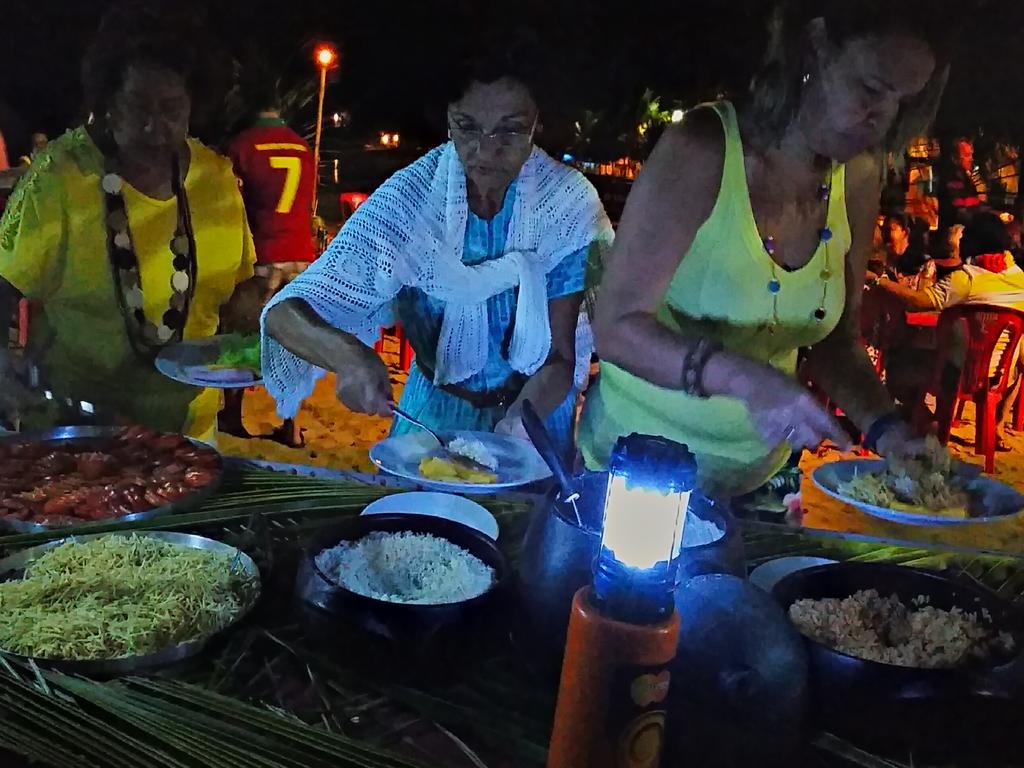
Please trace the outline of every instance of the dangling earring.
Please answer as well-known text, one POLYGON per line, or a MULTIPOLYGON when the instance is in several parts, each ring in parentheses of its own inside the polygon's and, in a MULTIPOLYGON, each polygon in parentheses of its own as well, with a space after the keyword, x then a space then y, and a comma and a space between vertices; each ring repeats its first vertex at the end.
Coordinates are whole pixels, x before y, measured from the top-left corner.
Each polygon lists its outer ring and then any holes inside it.
POLYGON ((801 81, 803 85, 807 85, 810 82, 811 78, 811 74, 807 71, 802 77, 801 81))

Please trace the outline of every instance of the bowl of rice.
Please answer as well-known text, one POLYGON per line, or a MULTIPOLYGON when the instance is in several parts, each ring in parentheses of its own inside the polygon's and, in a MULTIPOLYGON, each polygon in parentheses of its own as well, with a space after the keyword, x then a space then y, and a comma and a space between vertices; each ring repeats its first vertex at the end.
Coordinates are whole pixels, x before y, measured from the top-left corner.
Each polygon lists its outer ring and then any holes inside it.
POLYGON ((509 579, 509 569, 504 556, 493 540, 472 528, 447 519, 408 514, 384 514, 350 519, 311 541, 305 549, 297 585, 300 597, 308 604, 332 614, 356 617, 369 627, 389 635, 399 634, 406 623, 435 626, 464 621, 497 599, 509 579))

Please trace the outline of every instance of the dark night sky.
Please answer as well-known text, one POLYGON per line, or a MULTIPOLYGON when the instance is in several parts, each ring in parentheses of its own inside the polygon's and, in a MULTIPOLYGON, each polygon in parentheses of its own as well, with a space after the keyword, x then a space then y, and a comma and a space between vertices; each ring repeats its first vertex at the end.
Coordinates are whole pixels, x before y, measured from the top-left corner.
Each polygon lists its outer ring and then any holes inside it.
MULTIPOLYGON (((588 0, 506 0, 499 5, 488 0, 219 0, 206 3, 217 33, 232 51, 254 41, 274 65, 292 79, 313 74, 309 58, 309 44, 320 37, 336 40, 343 50, 343 62, 329 93, 328 109, 350 109, 356 131, 390 127, 423 131, 428 113, 439 114, 437 74, 431 64, 482 26, 481 9, 490 9, 508 23, 535 26, 551 53, 553 91, 561 95, 549 109, 549 119, 576 119, 585 107, 627 114, 646 86, 670 99, 694 100, 713 96, 717 91, 741 88, 755 67, 764 46, 763 26, 769 3, 765 0, 673 0, 631 0, 625 3, 588 0)), ((0 0, 0 99, 22 118, 24 129, 43 129, 55 134, 79 118, 78 66, 81 54, 108 0, 0 0)), ((1023 123, 1024 71, 1021 12, 1007 7, 1024 6, 1022 0, 963 0, 951 22, 963 28, 970 42, 956 64, 945 116, 997 128, 1008 116, 1023 123)), ((921 1, 922 13, 935 12, 936 3, 921 1)), ((0 112, 0 123, 9 131, 10 116, 0 112)))

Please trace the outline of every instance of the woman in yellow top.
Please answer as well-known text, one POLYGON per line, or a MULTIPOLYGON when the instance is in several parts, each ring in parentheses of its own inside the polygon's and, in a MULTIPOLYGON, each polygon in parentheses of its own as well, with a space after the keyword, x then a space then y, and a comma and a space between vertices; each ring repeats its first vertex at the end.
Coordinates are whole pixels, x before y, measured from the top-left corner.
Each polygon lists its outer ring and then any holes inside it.
MULTIPOLYGON (((0 318, 8 318, 19 293, 42 308, 33 324, 30 355, 46 383, 59 397, 92 403, 103 418, 207 437, 213 434, 219 394, 171 382, 154 371, 154 357, 165 344, 216 334, 222 309, 253 274, 254 251, 242 200, 230 162, 187 135, 196 80, 201 74, 201 30, 188 18, 131 3, 118 5, 107 14, 84 62, 83 79, 89 109, 97 119, 51 143, 16 189, 0 225, 0 318)), ((12 361, 0 357, 0 383, 9 403, 18 389, 12 361)))
POLYGON ((586 404, 579 441, 588 467, 603 467, 618 436, 635 432, 660 435, 687 444, 697 455, 705 490, 715 494, 738 494, 754 489, 780 468, 793 450, 829 439, 848 445, 846 434, 795 376, 798 348, 810 347, 806 371, 883 453, 909 443, 912 437, 877 378, 858 337, 858 312, 880 191, 880 148, 899 147, 924 126, 937 104, 946 75, 933 46, 922 34, 919 15, 898 15, 899 2, 872 0, 867 4, 835 1, 812 13, 799 8, 808 4, 786 3, 776 12, 768 61, 753 84, 750 98, 735 108, 728 101, 696 109, 662 137, 630 194, 598 299, 594 330, 602 363, 600 382, 586 404))

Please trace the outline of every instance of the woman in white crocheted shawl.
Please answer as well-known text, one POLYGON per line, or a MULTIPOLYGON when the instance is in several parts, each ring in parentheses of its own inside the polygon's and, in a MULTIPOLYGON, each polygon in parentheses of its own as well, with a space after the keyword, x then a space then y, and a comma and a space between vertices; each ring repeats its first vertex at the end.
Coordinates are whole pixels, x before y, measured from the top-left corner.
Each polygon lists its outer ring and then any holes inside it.
MULTIPOLYGON (((370 345, 382 327, 399 320, 417 356, 400 403, 404 411, 436 428, 522 433, 519 404, 529 398, 563 447, 571 445, 575 397, 576 332, 589 251, 611 241, 611 226, 594 189, 580 173, 557 162, 532 144, 540 116, 527 70, 534 58, 506 45, 468 63, 448 108, 449 141, 390 178, 357 210, 322 257, 271 301, 263 315, 264 378, 282 416, 291 417, 325 370, 337 373, 337 397, 354 412, 391 415, 391 389, 387 370, 370 345)), ((398 418, 393 433, 412 429, 398 418)))

